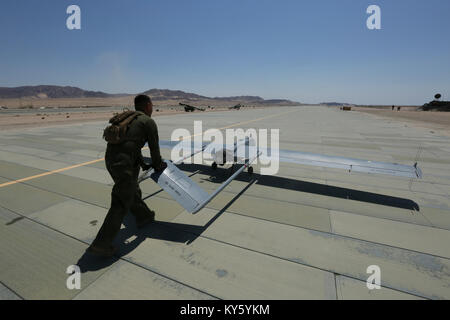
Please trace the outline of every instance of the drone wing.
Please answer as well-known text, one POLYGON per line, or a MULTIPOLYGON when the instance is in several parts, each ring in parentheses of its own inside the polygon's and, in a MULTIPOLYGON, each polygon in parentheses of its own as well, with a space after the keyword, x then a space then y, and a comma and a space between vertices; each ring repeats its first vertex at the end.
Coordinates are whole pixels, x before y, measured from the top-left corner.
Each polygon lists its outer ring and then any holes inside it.
POLYGON ((341 169, 358 172, 373 174, 381 174, 388 175, 411 178, 422 178, 422 171, 417 165, 417 163, 413 165, 408 165, 359 159, 334 156, 304 152, 287 150, 280 150, 278 153, 270 149, 270 158, 265 152, 261 157, 261 161, 277 160, 283 162, 322 167, 341 169))

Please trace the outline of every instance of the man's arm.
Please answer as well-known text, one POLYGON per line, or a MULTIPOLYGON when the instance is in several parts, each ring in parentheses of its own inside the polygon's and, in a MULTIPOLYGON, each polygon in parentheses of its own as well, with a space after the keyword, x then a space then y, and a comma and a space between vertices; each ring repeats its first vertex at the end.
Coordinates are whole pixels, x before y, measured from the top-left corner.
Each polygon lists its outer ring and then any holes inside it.
POLYGON ((159 141, 158 131, 157 126, 153 119, 149 119, 149 120, 146 127, 147 131, 147 140, 152 160, 152 166, 157 170, 161 168, 163 162, 160 154, 159 141))

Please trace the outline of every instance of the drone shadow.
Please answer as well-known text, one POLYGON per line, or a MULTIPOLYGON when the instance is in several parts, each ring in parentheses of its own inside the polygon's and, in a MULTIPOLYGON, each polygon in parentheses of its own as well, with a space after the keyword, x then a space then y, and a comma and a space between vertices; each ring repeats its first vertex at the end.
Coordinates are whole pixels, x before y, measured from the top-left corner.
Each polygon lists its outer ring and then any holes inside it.
MULTIPOLYGON (((273 187, 326 196, 343 199, 352 200, 380 205, 416 211, 420 211, 419 205, 413 200, 369 192, 333 186, 283 177, 264 175, 253 173, 252 175, 246 174, 242 174, 235 178, 236 181, 247 182, 252 179, 256 179, 258 185, 273 187)), ((178 166, 181 170, 189 172, 197 172, 210 176, 207 180, 216 183, 222 183, 230 176, 224 173, 230 170, 219 169, 213 170, 210 166, 194 164, 183 164, 178 166)))

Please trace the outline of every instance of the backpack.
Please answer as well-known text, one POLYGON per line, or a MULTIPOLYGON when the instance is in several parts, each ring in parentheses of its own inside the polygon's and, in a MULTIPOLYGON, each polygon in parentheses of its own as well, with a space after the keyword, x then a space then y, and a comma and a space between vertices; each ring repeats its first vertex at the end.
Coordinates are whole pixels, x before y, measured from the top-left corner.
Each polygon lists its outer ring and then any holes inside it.
POLYGON ((138 116, 138 112, 130 111, 128 110, 116 115, 109 120, 110 125, 104 129, 103 137, 108 143, 115 144, 119 144, 125 141, 125 137, 130 123, 138 116))

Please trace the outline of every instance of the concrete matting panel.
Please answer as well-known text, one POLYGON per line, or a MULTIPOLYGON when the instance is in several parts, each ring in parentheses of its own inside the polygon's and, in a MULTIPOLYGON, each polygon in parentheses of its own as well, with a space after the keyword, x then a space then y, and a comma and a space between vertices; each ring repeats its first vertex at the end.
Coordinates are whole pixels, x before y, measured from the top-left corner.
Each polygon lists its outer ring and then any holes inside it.
MULTIPOLYGON (((152 181, 146 181, 141 186, 148 206, 156 211, 156 223, 138 231, 131 216, 126 217, 117 241, 126 260, 113 261, 86 275, 108 272, 97 280, 76 294, 94 299, 124 297, 146 298, 148 289, 176 299, 206 293, 206 297, 229 298, 313 298, 376 299, 449 298, 447 231, 450 227, 450 184, 448 139, 402 123, 356 112, 343 112, 332 108, 310 107, 278 107, 234 112, 199 113, 156 117, 161 139, 168 141, 174 128, 193 129, 194 120, 203 120, 203 128, 280 128, 280 148, 326 154, 333 154, 365 159, 413 163, 420 145, 424 148, 418 164, 424 171, 424 179, 414 181, 381 175, 368 175, 301 165, 282 163, 277 178, 241 175, 205 208, 195 215, 188 214, 152 181), (365 285, 368 264, 380 264, 383 289, 369 292, 365 285), (117 278, 130 286, 121 291, 115 290, 117 278), (419 205, 420 211, 414 211, 413 205, 419 205)), ((62 261, 75 250, 75 262, 80 258, 77 243, 85 248, 98 231, 110 204, 111 181, 102 160, 86 166, 0 188, 0 207, 6 219, 0 227, 25 227, 26 231, 16 231, 16 238, 0 230, 0 238, 14 242, 15 250, 22 254, 11 258, 32 285, 28 285, 14 273, 0 272, 0 283, 6 276, 15 287, 4 282, 5 287, 25 298, 48 298, 52 291, 61 298, 73 298, 75 293, 61 293, 50 278, 48 291, 39 292, 38 284, 46 282, 53 260, 62 261), (44 275, 39 278, 26 265, 35 261, 44 275), (41 227, 66 239, 51 236, 50 246, 41 227), (34 222, 18 217, 4 208, 29 216, 34 222)), ((102 122, 3 132, 0 138, 0 183, 103 157, 106 148, 100 134, 107 123, 102 122)), ((198 171, 185 168, 185 173, 210 193, 230 172, 221 168, 214 173, 207 166, 198 171)), ((163 158, 171 157, 169 150, 162 150, 163 158)))
POLYGON ((236 201, 232 202, 236 196, 227 193, 223 193, 214 199, 207 207, 218 210, 223 210, 224 208, 228 211, 244 214, 248 216, 291 225, 300 226, 316 230, 327 231, 331 231, 328 209, 313 207, 273 200, 252 197, 243 195, 236 199, 236 201))
POLYGON ((164 225, 157 224, 148 228, 149 238, 139 244, 139 246, 125 256, 125 259, 130 259, 135 263, 148 269, 198 289, 221 299, 336 299, 335 283, 333 274, 254 252, 219 242, 200 238, 188 245, 177 241, 177 236, 182 242, 191 236, 183 232, 174 232, 170 224, 164 225))
POLYGON ((0 300, 22 300, 22 298, 20 297, 15 293, 7 287, 0 282, 0 300))
POLYGON ((423 298, 401 292, 383 287, 382 285, 380 289, 367 289, 366 282, 350 278, 340 275, 336 275, 336 282, 338 297, 339 300, 423 300, 423 298))
POLYGON ((75 199, 89 203, 104 207, 109 207, 111 199, 111 193, 112 187, 105 184, 59 174, 54 174, 46 176, 28 181, 27 180, 26 184, 63 196, 75 199))
POLYGON ((18 164, 11 163, 6 161, 0 160, 0 176, 4 178, 9 178, 7 179, 15 180, 24 178, 40 174, 46 172, 46 170, 42 170, 25 166, 18 164))
POLYGON ((103 222, 107 212, 107 209, 71 199, 66 200, 68 201, 56 204, 50 207, 32 214, 28 217, 44 225, 46 225, 65 234, 69 235, 87 243, 91 243, 94 239, 103 222))
POLYGON ((438 256, 450 259, 450 231, 446 230, 387 220, 370 217, 335 211, 330 211, 331 222, 333 233, 341 235, 406 249, 438 256))
POLYGON ((434 256, 346 237, 290 226, 232 214, 223 214, 203 232, 202 236, 210 238, 249 249, 265 253, 306 265, 311 266, 365 281, 367 277, 366 270, 369 265, 380 265, 385 287, 428 298, 448 299, 450 295, 449 285, 450 281, 450 260, 434 256))
MULTIPOLYGON (((12 290, 25 299, 71 299, 77 294, 77 290, 69 290, 65 284, 69 275, 65 272, 69 266, 76 264, 79 258, 83 255, 87 245, 48 228, 1 209, 0 210, 0 271, 0 281, 12 290)), ((83 274, 81 278, 81 286, 86 287, 108 269, 106 268, 100 270, 83 274)))
POLYGON ((0 188, 0 205, 5 208, 23 215, 28 215, 34 212, 40 211, 67 200, 67 198, 53 193, 20 183, 12 185, 0 188))
POLYGON ((176 300, 209 300, 214 298, 206 294, 177 282, 154 273, 125 261, 119 261, 87 288, 79 293, 74 299, 77 300, 176 300))

